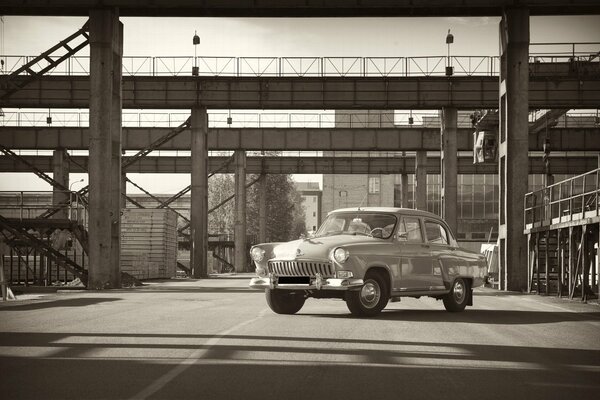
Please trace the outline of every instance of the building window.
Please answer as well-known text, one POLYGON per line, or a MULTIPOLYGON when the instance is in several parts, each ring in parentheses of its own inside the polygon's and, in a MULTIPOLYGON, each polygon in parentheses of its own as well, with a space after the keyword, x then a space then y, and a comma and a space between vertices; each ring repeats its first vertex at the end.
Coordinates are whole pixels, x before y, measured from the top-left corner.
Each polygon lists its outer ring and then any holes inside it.
POLYGON ((313 212, 313 217, 316 217, 316 212, 313 212))
POLYGON ((373 194, 380 193, 380 177, 370 177, 368 180, 368 186, 369 194, 373 194))

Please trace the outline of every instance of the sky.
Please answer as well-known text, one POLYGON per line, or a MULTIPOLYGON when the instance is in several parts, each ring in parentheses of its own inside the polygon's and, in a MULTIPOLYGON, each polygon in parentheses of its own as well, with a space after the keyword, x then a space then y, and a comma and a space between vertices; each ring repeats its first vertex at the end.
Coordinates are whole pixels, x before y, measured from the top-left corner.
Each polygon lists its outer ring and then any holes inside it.
MULTIPOLYGON (((450 54, 458 56, 481 55, 498 55, 498 17, 460 18, 333 18, 313 19, 205 18, 151 18, 129 17, 120 19, 124 25, 124 56, 190 56, 194 54, 192 37, 196 31, 201 39, 197 55, 246 57, 251 56, 300 56, 313 57, 328 56, 401 57, 446 55, 445 38, 449 28, 454 36, 450 54)), ((31 17, 5 16, 0 27, 0 55, 37 55, 73 33, 85 23, 86 18, 60 17, 31 17)), ((537 43, 600 42, 600 15, 584 16, 530 17, 530 42, 537 43)), ((155 193, 174 193, 189 184, 189 176, 180 174, 145 174, 131 174, 131 179, 155 193)), ((31 174, 0 174, 0 190, 50 190, 49 186, 31 174)), ((71 174, 71 183, 87 176, 80 174, 71 174)), ((297 180, 320 180, 312 176, 295 176, 297 180)), ((73 185, 74 190, 87 182, 73 185)), ((81 54, 88 53, 86 48, 81 54)), ((554 47, 561 50, 565 47, 554 47)))

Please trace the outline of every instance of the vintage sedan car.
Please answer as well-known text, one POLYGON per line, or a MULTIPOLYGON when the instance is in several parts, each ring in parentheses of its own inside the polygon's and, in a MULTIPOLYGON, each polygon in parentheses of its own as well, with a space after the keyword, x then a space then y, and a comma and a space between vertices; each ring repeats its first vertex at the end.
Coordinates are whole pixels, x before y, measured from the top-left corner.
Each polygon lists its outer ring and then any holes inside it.
POLYGON ((323 224, 313 236, 285 243, 270 243, 253 246, 250 253, 256 267, 257 276, 250 281, 250 288, 265 289, 267 302, 274 312, 282 314, 294 314, 302 308, 307 298, 344 298, 350 313, 360 316, 375 316, 391 301, 399 301, 402 296, 414 297, 429 296, 443 301, 446 310, 453 312, 463 311, 467 305, 472 305, 472 288, 483 285, 487 274, 487 262, 483 255, 459 247, 447 224, 437 216, 431 213, 412 209, 364 207, 366 208, 341 209, 329 213, 323 224))

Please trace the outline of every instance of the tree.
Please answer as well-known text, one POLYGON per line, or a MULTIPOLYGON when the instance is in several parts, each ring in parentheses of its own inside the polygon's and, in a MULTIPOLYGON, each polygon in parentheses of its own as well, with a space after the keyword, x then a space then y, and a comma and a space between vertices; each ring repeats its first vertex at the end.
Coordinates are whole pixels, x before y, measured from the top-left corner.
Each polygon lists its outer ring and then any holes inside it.
MULTIPOLYGON (((226 203, 209 214, 208 221, 208 228, 209 234, 228 234, 233 233, 234 217, 234 200, 231 200, 226 203)), ((219 204, 234 193, 234 179, 232 175, 228 174, 217 174, 209 179, 208 190, 208 206, 209 210, 219 204)))
MULTIPOLYGON (((304 208, 302 206, 302 198, 296 190, 290 175, 266 175, 267 199, 267 241, 286 241, 298 238, 301 234, 306 233, 304 208)), ((233 199, 209 214, 209 234, 233 234, 235 201, 233 199)), ((217 174, 209 180, 209 210, 234 193, 234 177, 229 174, 217 174)), ((259 228, 259 196, 260 184, 253 184, 247 191, 247 234, 252 235, 258 238, 259 228)), ((255 180, 259 176, 253 175, 247 178, 248 182, 255 180)))
MULTIPOLYGON (((267 229, 267 241, 286 241, 298 238, 300 234, 305 232, 304 221, 304 210, 301 204, 302 198, 296 190, 290 175, 266 175, 266 191, 267 219, 266 223, 267 229)), ((248 202, 247 215, 248 234, 258 237, 259 231, 259 191, 261 187, 258 183, 248 188, 247 198, 248 202)), ((249 181, 259 177, 255 175, 248 178, 249 181)))

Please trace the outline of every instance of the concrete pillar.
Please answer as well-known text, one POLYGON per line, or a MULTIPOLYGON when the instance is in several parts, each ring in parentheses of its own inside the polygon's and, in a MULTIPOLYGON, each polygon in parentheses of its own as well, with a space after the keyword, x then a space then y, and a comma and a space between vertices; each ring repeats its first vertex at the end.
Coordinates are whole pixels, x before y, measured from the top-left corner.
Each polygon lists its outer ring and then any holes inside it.
POLYGON ((441 192, 442 208, 442 216, 452 230, 456 235, 457 229, 457 209, 458 205, 457 198, 457 182, 458 178, 457 161, 457 108, 444 108, 442 112, 441 137, 441 176, 442 188, 441 192))
POLYGON ((265 174, 261 174, 259 185, 259 240, 258 238, 259 243, 263 243, 267 242, 266 216, 267 212, 267 206, 266 202, 267 192, 267 180, 265 174))
POLYGON ((235 151, 235 212, 234 233, 235 259, 234 263, 236 272, 244 272, 246 268, 246 187, 246 155, 245 151, 235 151))
POLYGON ((113 64, 112 85, 112 101, 111 124, 111 167, 110 171, 111 177, 111 212, 112 216, 111 233, 111 257, 110 264, 114 266, 118 266, 118 276, 120 280, 121 223, 121 216, 125 198, 122 194, 123 177, 121 167, 122 116, 122 96, 121 83, 122 67, 123 45, 123 24, 117 20, 113 27, 113 41, 112 46, 113 50, 112 59, 113 64))
POLYGON ((499 262, 501 279, 500 287, 507 290, 525 290, 527 286, 527 242, 524 233, 523 200, 528 188, 528 105, 529 69, 528 58, 529 36, 529 11, 525 8, 505 9, 500 25, 501 57, 500 96, 500 137, 499 156, 500 194, 499 239, 500 243, 499 262))
POLYGON ((409 189, 408 178, 408 174, 401 174, 400 178, 401 180, 401 207, 404 208, 408 208, 409 206, 409 189))
POLYGON ((191 156, 192 160, 191 179, 191 227, 190 225, 192 247, 191 252, 191 260, 192 274, 195 279, 208 277, 207 265, 208 243, 208 149, 207 145, 208 127, 208 116, 205 108, 195 107, 191 111, 191 156))
POLYGON ((113 62, 118 49, 120 26, 117 9, 96 9, 90 11, 90 110, 89 181, 90 185, 89 198, 89 260, 88 289, 120 288, 120 264, 115 264, 112 250, 113 225, 119 226, 119 213, 115 214, 115 204, 113 200, 116 191, 120 192, 120 179, 115 182, 113 162, 115 162, 113 150, 117 134, 113 137, 112 131, 115 125, 112 114, 120 112, 120 105, 114 105, 115 98, 113 87, 121 70, 120 62, 113 62))
MULTIPOLYGON (((58 149, 53 151, 53 179, 68 189, 69 187, 69 180, 70 164, 66 153, 66 149, 58 149)), ((64 190, 53 187, 53 200, 52 204, 55 205, 68 201, 69 195, 64 190)), ((52 217, 58 219, 68 219, 68 210, 66 206, 64 206, 52 217)))
POLYGON ((415 168, 415 189, 416 193, 415 198, 415 208, 417 209, 427 211, 427 155, 426 151, 416 151, 415 168))
POLYGON ((120 205, 122 209, 126 208, 127 206, 127 201, 126 197, 127 191, 127 174, 123 171, 122 170, 121 181, 121 194, 120 205))

